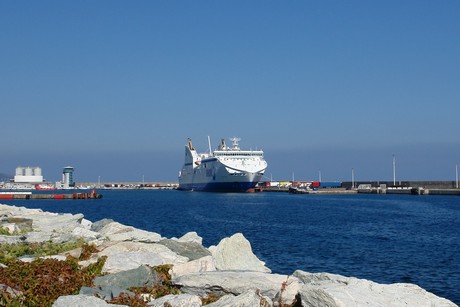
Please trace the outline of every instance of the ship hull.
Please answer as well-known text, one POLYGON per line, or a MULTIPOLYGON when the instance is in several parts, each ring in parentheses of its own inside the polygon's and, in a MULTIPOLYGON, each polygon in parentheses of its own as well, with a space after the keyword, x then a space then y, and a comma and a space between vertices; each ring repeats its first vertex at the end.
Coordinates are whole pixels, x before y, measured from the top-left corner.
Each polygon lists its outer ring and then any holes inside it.
POLYGON ((179 185, 179 190, 190 191, 195 191, 218 192, 249 192, 253 190, 257 184, 257 182, 210 182, 206 183, 195 183, 185 184, 179 185))

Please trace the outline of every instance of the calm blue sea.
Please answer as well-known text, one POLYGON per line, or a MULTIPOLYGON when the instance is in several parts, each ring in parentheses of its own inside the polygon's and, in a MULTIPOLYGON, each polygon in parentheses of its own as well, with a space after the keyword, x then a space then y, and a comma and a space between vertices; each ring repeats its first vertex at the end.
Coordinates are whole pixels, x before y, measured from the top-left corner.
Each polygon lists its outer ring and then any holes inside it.
POLYGON ((172 191, 152 191, 132 190, 126 191, 102 190, 103 198, 99 200, 28 200, 0 201, 3 203, 54 212, 83 213, 85 218, 94 222, 103 218, 110 218, 127 225, 158 233, 165 237, 179 237, 188 232, 195 231, 202 237, 204 246, 216 245, 222 239, 240 231, 250 241, 254 252, 274 273, 289 274, 298 269, 310 272, 327 272, 367 279, 382 283, 415 283, 431 292, 460 304, 460 196, 370 195, 296 195, 285 193, 226 194, 172 191))

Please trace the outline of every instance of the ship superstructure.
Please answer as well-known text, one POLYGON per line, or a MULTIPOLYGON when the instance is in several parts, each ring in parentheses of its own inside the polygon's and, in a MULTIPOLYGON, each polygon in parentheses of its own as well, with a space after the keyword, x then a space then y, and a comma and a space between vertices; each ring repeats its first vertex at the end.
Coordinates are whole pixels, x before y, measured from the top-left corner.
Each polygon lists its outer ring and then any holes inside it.
POLYGON ((179 174, 179 189, 184 190, 207 191, 236 192, 244 192, 251 191, 261 179, 267 167, 267 163, 264 159, 264 154, 262 150, 241 150, 239 146, 239 138, 234 137, 230 139, 232 142, 232 146, 228 147, 223 138, 217 149, 213 151, 210 149, 208 153, 198 153, 193 146, 190 138, 185 147, 185 159, 183 167, 179 174))

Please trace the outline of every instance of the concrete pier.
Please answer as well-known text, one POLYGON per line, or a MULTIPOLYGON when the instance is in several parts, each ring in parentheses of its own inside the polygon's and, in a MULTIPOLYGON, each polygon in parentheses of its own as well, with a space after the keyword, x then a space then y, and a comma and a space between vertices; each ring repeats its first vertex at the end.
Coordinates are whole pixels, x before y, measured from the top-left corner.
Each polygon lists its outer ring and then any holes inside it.
POLYGON ((94 191, 88 193, 80 193, 58 194, 43 194, 21 193, 10 192, 6 193, 0 193, 0 200, 13 200, 17 199, 21 200, 30 199, 36 200, 43 199, 53 199, 57 200, 74 199, 98 199, 102 198, 102 194, 98 194, 94 191))

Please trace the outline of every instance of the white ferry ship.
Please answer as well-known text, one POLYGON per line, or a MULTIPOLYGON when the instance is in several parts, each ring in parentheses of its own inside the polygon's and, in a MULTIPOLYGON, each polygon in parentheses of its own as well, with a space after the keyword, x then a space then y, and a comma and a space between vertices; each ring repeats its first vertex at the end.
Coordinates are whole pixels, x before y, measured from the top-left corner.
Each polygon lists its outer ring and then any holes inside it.
POLYGON ((262 150, 240 150, 239 145, 240 138, 230 138, 232 142, 232 147, 227 147, 223 138, 217 150, 212 151, 210 143, 208 138, 209 148, 209 153, 197 153, 190 138, 185 148, 185 162, 179 174, 179 190, 207 191, 226 192, 247 192, 252 191, 263 175, 267 167, 267 163, 264 159, 262 150))

